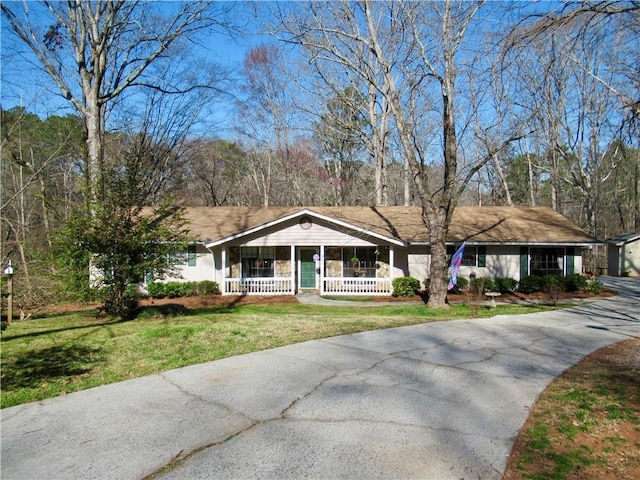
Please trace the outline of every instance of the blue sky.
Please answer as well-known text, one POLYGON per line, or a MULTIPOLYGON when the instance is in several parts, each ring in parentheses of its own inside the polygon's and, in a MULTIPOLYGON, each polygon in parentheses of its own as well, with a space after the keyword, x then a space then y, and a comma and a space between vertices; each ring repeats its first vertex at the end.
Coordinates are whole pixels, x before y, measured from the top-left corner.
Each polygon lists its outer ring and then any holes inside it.
MULTIPOLYGON (((29 111, 44 117, 51 115, 63 115, 74 112, 72 105, 60 96, 59 92, 48 76, 38 67, 37 63, 21 42, 9 31, 10 27, 4 16, 0 16, 1 27, 0 34, 0 44, 2 51, 0 70, 0 104, 6 109, 21 105, 29 111)), ((267 2, 248 2, 239 4, 235 10, 233 19, 238 24, 243 26, 242 31, 244 35, 233 39, 226 35, 220 34, 209 37, 201 42, 202 46, 193 51, 193 55, 219 64, 239 74, 245 54, 252 48, 262 43, 275 42, 272 38, 252 33, 260 31, 260 23, 258 10, 267 5, 267 2)), ((229 124, 228 120, 233 108, 233 102, 230 98, 226 103, 217 104, 204 120, 220 132, 221 127, 229 124)), ((533 11, 547 10, 552 6, 557 8, 558 2, 520 2, 519 6, 526 5, 533 11)), ((22 10, 22 2, 10 1, 4 3, 17 10, 22 10)), ((32 11, 36 11, 35 4, 29 3, 32 11)), ((166 7, 171 8, 168 2, 166 7)))
MULTIPOLYGON (((0 46, 2 55, 0 65, 0 104, 4 110, 21 105, 30 112, 35 113, 42 117, 53 115, 64 115, 75 112, 71 103, 62 97, 50 78, 39 66, 34 56, 22 42, 11 32, 11 28, 4 15, 0 15, 0 46)), ((242 66, 243 59, 249 49, 262 43, 273 41, 268 37, 254 33, 260 30, 259 23, 255 16, 254 4, 240 4, 234 11, 233 21, 242 26, 243 35, 232 38, 228 35, 220 33, 203 39, 200 47, 194 48, 192 56, 216 63, 226 69, 237 72, 242 66)), ((217 107, 215 111, 219 118, 212 121, 219 123, 223 122, 226 108, 217 107)), ((22 2, 11 1, 3 3, 19 12, 22 10, 22 2)), ((35 15, 35 22, 44 23, 41 16, 35 15)), ((37 12, 36 8, 31 8, 31 13, 37 12)), ((28 4, 30 8, 36 4, 28 4)))

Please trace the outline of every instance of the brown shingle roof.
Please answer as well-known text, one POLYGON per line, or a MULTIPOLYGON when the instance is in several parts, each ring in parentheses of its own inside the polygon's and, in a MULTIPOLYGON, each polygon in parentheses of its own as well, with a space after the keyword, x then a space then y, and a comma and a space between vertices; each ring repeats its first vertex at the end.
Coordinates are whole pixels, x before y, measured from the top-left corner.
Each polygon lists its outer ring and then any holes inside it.
MULTIPOLYGON (((417 207, 188 207, 185 215, 190 221, 190 233, 198 240, 216 242, 291 216, 307 211, 316 215, 355 226, 389 238, 408 243, 428 243, 427 230, 421 219, 421 209, 417 207)), ((550 208, 542 207, 457 207, 449 230, 448 241, 453 242, 504 243, 508 244, 533 243, 587 244, 597 242, 594 238, 565 217, 550 208)))
POLYGON ((455 210, 454 217, 449 230, 449 240, 458 241, 464 239, 486 243, 496 242, 505 243, 599 243, 596 239, 561 214, 548 207, 460 207, 455 210))

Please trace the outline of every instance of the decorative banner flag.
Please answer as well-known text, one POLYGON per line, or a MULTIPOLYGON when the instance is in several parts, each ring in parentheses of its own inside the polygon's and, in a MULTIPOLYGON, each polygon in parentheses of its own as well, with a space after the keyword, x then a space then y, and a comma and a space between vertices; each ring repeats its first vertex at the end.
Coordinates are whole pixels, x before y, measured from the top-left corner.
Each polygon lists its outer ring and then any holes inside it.
POLYGON ((450 278, 449 283, 447 289, 452 290, 457 283, 457 276, 459 268, 462 262, 464 249, 467 241, 464 241, 452 257, 451 259, 450 274, 450 278))

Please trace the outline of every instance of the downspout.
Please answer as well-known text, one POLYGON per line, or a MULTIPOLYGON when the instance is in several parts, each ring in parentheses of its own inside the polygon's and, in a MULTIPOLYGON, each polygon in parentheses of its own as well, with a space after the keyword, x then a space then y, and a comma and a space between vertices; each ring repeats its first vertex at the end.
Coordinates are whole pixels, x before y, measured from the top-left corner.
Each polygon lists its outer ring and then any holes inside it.
POLYGON ((394 275, 395 263, 394 256, 395 250, 394 245, 390 245, 389 248, 389 277, 391 294, 393 294, 393 283, 394 275))
POLYGON ((297 291, 296 267, 297 267, 295 254, 296 250, 295 244, 290 246, 290 265, 291 273, 290 271, 291 285, 291 291, 292 295, 295 295, 297 291))
POLYGON ((319 262, 320 266, 320 276, 319 283, 320 281, 319 290, 319 294, 322 295, 324 294, 324 277, 325 273, 324 269, 325 259, 325 247, 324 245, 320 245, 320 258, 319 262))

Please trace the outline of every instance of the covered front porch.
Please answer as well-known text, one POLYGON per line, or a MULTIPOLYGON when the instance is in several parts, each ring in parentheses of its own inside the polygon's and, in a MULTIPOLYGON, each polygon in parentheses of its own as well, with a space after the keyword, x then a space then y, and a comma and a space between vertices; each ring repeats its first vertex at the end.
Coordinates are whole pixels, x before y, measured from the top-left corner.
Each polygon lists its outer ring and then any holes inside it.
POLYGON ((322 295, 390 295, 394 292, 392 287, 394 251, 393 246, 332 246, 328 245, 308 246, 292 246, 228 246, 222 249, 220 260, 223 276, 220 282, 222 293, 228 295, 294 295, 300 292, 316 293, 322 295))

